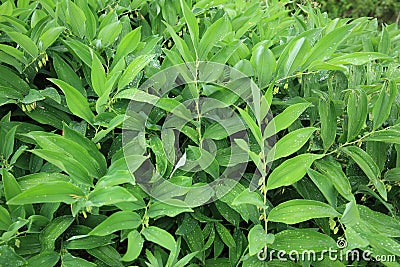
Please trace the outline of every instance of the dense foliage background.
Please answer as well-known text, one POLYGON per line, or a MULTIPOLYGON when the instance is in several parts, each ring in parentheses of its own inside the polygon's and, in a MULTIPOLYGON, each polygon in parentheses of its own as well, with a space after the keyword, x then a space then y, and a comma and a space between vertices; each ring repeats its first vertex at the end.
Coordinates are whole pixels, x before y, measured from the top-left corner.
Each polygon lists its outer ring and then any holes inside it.
POLYGON ((378 18, 379 21, 387 24, 397 22, 400 18, 400 2, 395 0, 388 0, 384 1, 374 0, 331 0, 322 0, 314 2, 323 10, 327 11, 332 18, 339 17, 365 17, 365 16, 378 18))
MULTIPOLYGON (((1 190, 0 223, 0 266, 316 266, 362 266, 378 264, 364 261, 330 260, 326 253, 321 261, 279 261, 275 253, 271 261, 260 261, 256 254, 265 247, 277 250, 313 250, 318 253, 329 248, 337 248, 336 240, 347 240, 341 250, 371 251, 373 257, 384 255, 400 256, 399 193, 400 169, 399 70, 400 32, 397 24, 379 25, 376 19, 332 19, 311 5, 294 6, 287 1, 201 0, 197 1, 171 0, 140 1, 70 0, 3 1, 0 7, 0 129, 1 190), (249 107, 240 97, 220 86, 202 83, 195 87, 181 86, 158 98, 159 103, 144 126, 145 140, 134 139, 129 145, 142 148, 143 152, 132 156, 134 168, 148 159, 156 165, 157 171, 174 184, 194 188, 214 180, 228 167, 226 158, 233 147, 249 158, 249 164, 240 182, 222 198, 201 207, 184 206, 182 200, 186 192, 172 192, 162 184, 151 189, 172 196, 177 206, 158 201, 142 190, 128 168, 122 147, 122 131, 127 107, 132 100, 138 108, 135 112, 140 119, 140 108, 151 100, 150 92, 136 89, 148 78, 172 65, 200 61, 212 61, 236 68, 256 82, 263 94, 249 107), (234 110, 246 126, 249 140, 240 139, 228 143, 228 133, 220 129, 219 123, 198 117, 183 129, 179 138, 181 152, 193 161, 201 161, 202 143, 205 136, 215 141, 217 152, 210 166, 195 172, 174 169, 178 163, 165 161, 177 136, 163 133, 161 126, 168 114, 185 101, 200 96, 215 99, 234 110), (254 172, 258 180, 255 191, 249 191, 254 172), (268 142, 275 136, 276 144, 268 142)), ((387 266, 399 266, 399 261, 381 262, 387 266)), ((213 195, 192 196, 212 199, 213 195)))

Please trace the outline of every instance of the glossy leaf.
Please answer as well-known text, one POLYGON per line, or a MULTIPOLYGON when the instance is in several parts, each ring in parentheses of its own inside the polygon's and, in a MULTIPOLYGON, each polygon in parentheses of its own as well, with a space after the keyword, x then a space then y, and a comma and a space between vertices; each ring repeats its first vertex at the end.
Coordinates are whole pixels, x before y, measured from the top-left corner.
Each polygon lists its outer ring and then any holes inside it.
POLYGON ((280 204, 272 209, 268 214, 268 218, 270 221, 286 223, 287 224, 294 224, 305 221, 311 219, 317 218, 332 217, 336 217, 340 214, 329 205, 325 203, 317 201, 312 200, 300 199, 293 199, 280 204))
POLYGON ((275 169, 273 171, 269 176, 267 182, 267 188, 268 190, 277 188, 283 186, 288 186, 294 183, 303 178, 306 173, 306 169, 312 165, 314 161, 323 157, 323 155, 313 154, 302 154, 293 158, 286 160, 275 169))
POLYGON ((119 230, 126 229, 133 229, 137 227, 141 224, 141 217, 136 213, 128 211, 121 211, 114 213, 101 223, 94 228, 89 234, 91 235, 104 236, 112 233, 119 230))

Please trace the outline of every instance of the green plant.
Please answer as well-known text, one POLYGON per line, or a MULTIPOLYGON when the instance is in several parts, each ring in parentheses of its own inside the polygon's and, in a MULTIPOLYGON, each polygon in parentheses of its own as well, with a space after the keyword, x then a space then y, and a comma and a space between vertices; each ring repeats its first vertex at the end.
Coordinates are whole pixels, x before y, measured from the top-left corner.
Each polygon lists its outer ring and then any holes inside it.
MULTIPOLYGON (((7 266, 240 266, 322 266, 369 265, 365 259, 331 259, 323 251, 333 248, 345 253, 347 249, 369 251, 376 260, 382 255, 399 257, 399 204, 400 133, 398 85, 399 81, 399 30, 396 23, 379 28, 376 19, 331 19, 318 9, 303 5, 292 11, 290 1, 163 1, 25 1, 2 1, 0 8, 0 151, 1 167, 0 266, 7 266), (286 252, 313 250, 319 259, 280 261, 279 249, 286 252), (246 164, 237 184, 225 171, 246 164), (221 176, 225 178, 213 190, 195 191, 221 176), (175 85, 163 91, 166 80, 175 85), (207 110, 224 109, 209 115, 207 110)), ((381 261, 385 266, 399 266, 398 257, 393 261, 381 261)))

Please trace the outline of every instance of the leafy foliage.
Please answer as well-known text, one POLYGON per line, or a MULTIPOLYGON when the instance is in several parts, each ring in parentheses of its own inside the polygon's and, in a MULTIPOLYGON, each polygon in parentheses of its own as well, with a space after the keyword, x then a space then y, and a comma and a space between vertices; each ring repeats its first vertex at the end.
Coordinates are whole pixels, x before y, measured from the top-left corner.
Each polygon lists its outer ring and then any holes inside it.
MULTIPOLYGON (((336 247, 335 241, 346 238, 348 249, 369 250, 374 258, 381 254, 399 256, 400 132, 399 66, 400 32, 396 24, 379 27, 377 21, 366 18, 351 19, 331 19, 319 9, 301 5, 293 11, 290 1, 177 1, 100 1, 67 0, 27 1, 2 1, 0 8, 0 158, 1 162, 0 251, 0 266, 214 266, 263 266, 256 254, 265 247, 286 251, 323 250, 336 247), (241 87, 232 83, 238 95, 214 84, 200 83, 178 86, 165 95, 156 96, 137 89, 150 77, 173 66, 201 61, 214 62, 233 67, 254 81, 262 93, 252 95, 252 105, 247 105, 240 97, 241 87), (199 97, 208 97, 229 108, 241 120, 212 120, 199 112, 193 120, 183 103, 199 97), (228 169, 244 162, 248 164, 239 182, 228 191, 190 195, 189 190, 213 181, 228 169), (163 197, 162 202, 140 186, 135 170, 150 161, 156 166, 156 172, 170 183, 160 183, 150 192, 163 197), (136 152, 124 158, 123 132, 126 126, 146 132, 143 139, 135 139, 124 145, 136 152), (171 113, 186 121, 179 138, 171 131, 161 126, 171 113), (127 119, 126 114, 130 101, 134 101, 137 116, 127 119), (146 124, 140 115, 147 105, 154 105, 146 124), (183 205, 191 199, 204 198, 205 206, 183 205), (230 135, 245 131, 249 140, 238 138, 228 143, 230 135), (207 151, 205 139, 214 140, 215 156, 207 151), (199 168, 194 171, 182 167, 187 163, 199 168), (174 150, 174 143, 180 143, 180 156, 174 150), (232 132, 223 130, 224 122, 232 132)), ((330 261, 327 254, 322 254, 323 261, 278 261, 275 253, 268 266, 322 266, 367 265, 365 261, 330 261)), ((221 75, 222 71, 213 68, 207 75, 221 75)), ((398 266, 399 262, 382 262, 388 266, 398 266)))

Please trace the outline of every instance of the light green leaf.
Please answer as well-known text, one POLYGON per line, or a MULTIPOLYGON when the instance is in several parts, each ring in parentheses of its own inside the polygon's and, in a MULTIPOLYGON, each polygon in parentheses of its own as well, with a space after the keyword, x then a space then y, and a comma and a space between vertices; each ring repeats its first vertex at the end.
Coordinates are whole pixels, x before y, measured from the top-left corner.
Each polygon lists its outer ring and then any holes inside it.
POLYGON ((114 213, 108 217, 102 222, 93 229, 89 234, 90 235, 105 236, 110 234, 119 230, 128 229, 134 229, 141 225, 141 217, 136 213, 129 211, 120 211, 114 213))
POLYGON ((72 256, 69 252, 62 257, 62 266, 67 267, 77 267, 75 266, 84 267, 93 267, 97 266, 95 264, 78 257, 72 256))
POLYGON ((99 32, 98 37, 101 41, 101 45, 106 46, 107 46, 113 43, 117 38, 121 32, 122 30, 122 25, 119 20, 115 22, 111 23, 102 28, 99 32))
POLYGON ((283 186, 287 186, 291 185, 299 180, 303 178, 306 173, 306 169, 310 167, 314 161, 323 157, 325 155, 311 154, 302 154, 293 158, 286 160, 275 169, 273 171, 269 176, 267 182, 267 188, 268 190, 277 188, 283 186))
POLYGON ((257 124, 249 114, 248 112, 238 107, 237 108, 241 116, 249 128, 251 132, 255 138, 257 142, 260 147, 263 147, 263 143, 262 138, 261 131, 257 124))
POLYGON ((345 54, 346 55, 336 57, 326 62, 329 64, 336 65, 344 64, 342 65, 363 65, 368 63, 369 62, 374 61, 380 59, 392 59, 388 55, 380 53, 374 52, 353 52, 355 53, 345 54))
POLYGON ((255 205, 261 207, 265 207, 265 205, 262 198, 260 194, 256 192, 252 192, 248 189, 242 191, 233 201, 231 204, 237 206, 243 204, 248 204, 255 205))
POLYGON ((7 209, 6 209, 2 206, 0 206, 0 231, 4 231, 8 230, 8 229, 12 222, 11 223, 11 218, 9 213, 7 209))
POLYGON ((77 187, 68 182, 61 181, 57 182, 52 182, 40 184, 30 188, 23 192, 10 199, 7 203, 13 205, 20 205, 34 203, 40 203, 63 202, 69 204, 71 204, 77 201, 77 197, 84 197, 84 193, 77 187))
POLYGON ((144 237, 149 241, 157 244, 169 250, 170 251, 174 251, 174 250, 176 246, 176 242, 172 235, 163 229, 160 228, 155 226, 150 226, 146 228, 141 232, 144 237))
POLYGON ((302 253, 307 250, 312 250, 316 252, 319 252, 323 250, 329 250, 329 248, 336 248, 336 242, 329 236, 325 234, 320 233, 312 229, 297 229, 293 230, 285 230, 280 232, 275 235, 275 241, 269 247, 276 250, 283 250, 287 253, 293 250, 297 251, 298 253, 302 253))
POLYGON ((254 50, 250 61, 256 71, 257 76, 258 80, 258 85, 261 87, 266 87, 271 80, 273 75, 276 70, 276 60, 274 55, 272 51, 263 45, 258 45, 254 50))
POLYGON ((122 187, 118 186, 114 186, 110 187, 106 187, 97 189, 93 191, 88 195, 88 199, 87 204, 89 206, 94 206, 98 207, 106 205, 110 205, 121 202, 134 201, 138 200, 128 191, 128 190, 122 187))
POLYGON ((306 128, 301 128, 292 132, 291 132, 278 141, 268 154, 268 161, 276 160, 283 157, 286 157, 296 152, 305 145, 308 140, 317 129, 318 128, 312 127, 304 127, 306 128))
POLYGON ((92 56, 91 77, 91 81, 93 90, 95 91, 98 96, 102 96, 106 90, 106 75, 105 71, 101 62, 95 53, 92 52, 92 56))
POLYGON ((44 230, 40 233, 40 237, 39 237, 41 245, 42 251, 53 251, 55 248, 55 243, 56 239, 64 233, 69 226, 73 223, 74 219, 74 217, 69 215, 64 215, 66 216, 61 216, 56 218, 47 225, 44 230))
POLYGON ((294 224, 298 223, 315 218, 336 217, 340 214, 333 208, 329 205, 325 203, 313 200, 301 199, 293 199, 280 204, 271 210, 268 215, 268 220, 276 222, 280 222, 288 224, 294 224))
POLYGON ((302 103, 299 103, 291 105, 288 107, 282 112, 273 118, 266 127, 264 131, 263 138, 265 139, 289 127, 311 104, 312 103, 306 102, 302 103))
POLYGON ((226 245, 230 248, 236 247, 236 243, 229 231, 229 230, 220 223, 216 222, 218 223, 215 223, 215 227, 219 236, 224 243, 226 245))
POLYGON ((41 50, 44 51, 49 47, 57 40, 59 36, 65 29, 65 27, 52 27, 49 29, 40 36, 39 40, 41 43, 41 50))
POLYGON ((121 259, 123 261, 132 261, 136 259, 140 254, 143 247, 144 240, 142 236, 140 235, 138 231, 134 230, 129 233, 127 237, 128 241, 127 251, 121 259))
POLYGON ((48 79, 52 82, 58 86, 64 93, 65 94, 68 107, 73 114, 83 119, 92 124, 93 124, 94 120, 94 115, 89 106, 89 104, 86 98, 76 89, 67 83, 61 80, 55 79, 48 79))
POLYGON ((133 30, 123 37, 117 48, 117 50, 114 57, 113 66, 115 66, 118 61, 126 56, 135 50, 139 43, 141 38, 141 31, 142 27, 140 26, 133 30))
POLYGON ((349 36, 351 32, 354 27, 351 23, 340 27, 330 32, 317 41, 313 48, 309 52, 308 56, 303 66, 303 69, 308 67, 312 62, 317 61, 324 61, 330 57, 335 51, 340 44, 349 36))
POLYGON ((123 88, 131 82, 133 81, 133 80, 146 65, 152 60, 153 56, 149 55, 141 55, 143 56, 139 56, 132 61, 125 70, 120 79, 118 83, 118 88, 119 90, 123 88))
POLYGON ((193 47, 197 50, 199 39, 199 28, 196 17, 195 16, 192 12, 187 4, 187 2, 183 0, 180 0, 180 2, 183 14, 189 30, 191 39, 192 39, 193 47))
POLYGON ((190 208, 185 206, 185 202, 184 202, 177 199, 173 200, 168 200, 168 203, 171 203, 171 205, 168 204, 163 202, 156 202, 152 204, 149 208, 147 212, 147 214, 150 218, 154 218, 166 216, 171 217, 175 217, 179 214, 186 212, 193 212, 193 209, 190 208), (176 204, 177 205, 172 205, 172 204, 176 204))
POLYGON ((272 234, 267 234, 264 228, 260 225, 256 225, 252 227, 252 228, 249 232, 248 236, 249 246, 249 252, 250 256, 256 255, 257 254, 266 246, 273 243, 275 239, 274 235, 272 234))
POLYGON ((200 61, 201 60, 206 60, 208 54, 217 42, 221 40, 228 33, 229 27, 230 26, 228 21, 224 16, 216 21, 209 27, 207 29, 203 35, 200 41, 199 46, 199 50, 198 52, 200 61))
POLYGON ((25 35, 21 33, 17 32, 7 32, 7 36, 8 34, 10 38, 20 46, 28 53, 34 58, 38 56, 39 52, 38 48, 34 42, 33 43, 32 39, 25 35))

